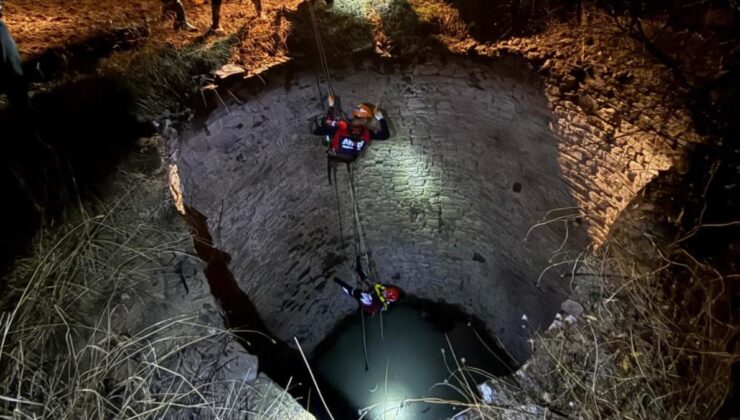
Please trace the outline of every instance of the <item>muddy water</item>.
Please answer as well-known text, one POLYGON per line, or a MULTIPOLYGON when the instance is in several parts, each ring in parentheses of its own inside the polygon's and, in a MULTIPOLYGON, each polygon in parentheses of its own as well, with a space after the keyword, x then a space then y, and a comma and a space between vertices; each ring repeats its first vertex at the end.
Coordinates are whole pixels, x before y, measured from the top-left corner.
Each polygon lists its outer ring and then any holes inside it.
POLYGON ((342 322, 327 340, 318 347, 312 363, 325 381, 356 410, 372 407, 364 418, 420 419, 442 419, 451 417, 462 409, 448 404, 435 404, 424 402, 402 402, 407 399, 426 398, 466 401, 466 396, 459 393, 453 386, 464 389, 467 384, 459 373, 460 366, 466 371, 465 379, 475 393, 475 383, 482 382, 482 376, 464 368, 473 367, 498 375, 508 373, 509 369, 489 337, 477 337, 475 332, 483 333, 470 323, 467 315, 452 308, 428 302, 415 302, 401 305, 382 315, 382 327, 380 314, 365 317, 368 370, 365 369, 362 320, 359 311, 342 322))

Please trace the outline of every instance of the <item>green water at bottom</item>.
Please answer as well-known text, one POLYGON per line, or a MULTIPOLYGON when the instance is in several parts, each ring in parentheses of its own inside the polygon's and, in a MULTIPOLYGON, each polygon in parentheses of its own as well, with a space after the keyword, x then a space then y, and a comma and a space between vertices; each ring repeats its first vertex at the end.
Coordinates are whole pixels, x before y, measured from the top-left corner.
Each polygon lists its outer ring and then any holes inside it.
MULTIPOLYGON (((447 332, 431 321, 427 311, 404 306, 398 306, 382 314, 382 335, 380 313, 373 316, 365 315, 365 324, 369 370, 365 370, 362 337, 362 324, 359 311, 339 327, 312 361, 319 374, 353 407, 357 409, 372 407, 364 419, 449 419, 464 409, 447 404, 434 404, 426 402, 403 402, 408 399, 433 398, 448 400, 467 401, 468 397, 456 389, 465 389, 466 385, 461 376, 453 377, 452 373, 461 366, 472 367, 489 372, 501 372, 506 369, 501 361, 478 339, 462 313, 455 320, 445 319, 447 332)), ((472 392, 477 393, 476 385, 483 380, 480 375, 470 374, 465 376, 472 392)))

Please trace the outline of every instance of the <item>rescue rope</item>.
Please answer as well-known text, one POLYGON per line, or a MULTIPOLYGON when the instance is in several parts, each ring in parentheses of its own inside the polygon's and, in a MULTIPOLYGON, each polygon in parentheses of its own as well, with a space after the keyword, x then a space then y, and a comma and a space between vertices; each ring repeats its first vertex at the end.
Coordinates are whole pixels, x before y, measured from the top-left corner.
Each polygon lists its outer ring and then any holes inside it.
MULTIPOLYGON (((364 264, 368 267, 370 283, 371 288, 375 282, 375 278, 372 272, 369 268, 369 256, 359 215, 359 207, 356 200, 355 193, 354 177, 352 169, 353 165, 349 162, 347 165, 351 200, 353 209, 355 226, 355 254, 360 256, 360 264, 364 264)), ((369 371, 365 319, 364 309, 360 308, 362 327, 364 359, 365 359, 365 370, 369 371)), ((357 276, 358 287, 360 284, 361 279, 357 276)), ((356 267, 357 269, 362 270, 362 267, 356 267)))
POLYGON ((368 275, 371 285, 376 283, 377 278, 376 274, 370 264, 370 260, 368 248, 365 241, 364 233, 361 222, 359 212, 359 206, 356 199, 356 189, 354 181, 353 166, 349 163, 348 168, 350 191, 350 196, 352 204, 354 216, 355 228, 359 246, 359 255, 363 264, 368 268, 368 275))
POLYGON ((311 1, 308 1, 308 8, 310 17, 312 24, 320 62, 327 85, 329 95, 334 96, 334 92, 331 78, 329 70, 328 61, 323 44, 319 31, 319 28, 313 6, 311 1))
MULTIPOLYGON (((341 206, 341 202, 339 194, 337 179, 337 175, 336 164, 330 170, 330 172, 333 168, 333 174, 335 191, 335 195, 337 203, 337 208, 339 221, 340 235, 339 240, 342 245, 344 241, 343 224, 343 218, 341 206)), ((330 183, 331 181, 331 171, 330 173, 330 183)))
MULTIPOLYGON (((359 214, 359 207, 355 196, 356 192, 351 164, 347 164, 349 177, 350 193, 354 216, 355 232, 355 256, 360 255, 360 263, 368 269, 368 277, 371 287, 377 280, 377 268, 370 258, 359 214)), ((312 2, 308 0, 308 6, 309 14, 315 38, 321 70, 327 85, 327 93, 335 99, 335 109, 342 119, 346 119, 343 112, 339 101, 334 92, 333 85, 329 69, 328 60, 320 34, 319 27, 312 2)), ((335 189, 340 227, 340 239, 343 238, 343 231, 342 216, 336 174, 336 167, 330 160, 327 164, 329 181, 331 185, 333 171, 335 189)), ((369 370, 367 348, 364 311, 360 308, 362 323, 363 343, 365 370, 369 370)), ((322 105, 323 103, 323 95, 318 72, 316 73, 316 83, 322 105)), ((373 111, 377 111, 384 92, 382 90, 373 111)), ((383 339, 383 322, 381 313, 380 321, 381 325, 381 339, 383 339)), ((358 287, 361 280, 358 275, 358 287)), ((355 268, 362 270, 363 266, 355 268)))
POLYGON ((369 369, 368 357, 367 344, 366 336, 365 321, 365 316, 362 307, 360 307, 361 318, 362 326, 363 350, 364 361, 365 365, 365 371, 367 372, 369 369))

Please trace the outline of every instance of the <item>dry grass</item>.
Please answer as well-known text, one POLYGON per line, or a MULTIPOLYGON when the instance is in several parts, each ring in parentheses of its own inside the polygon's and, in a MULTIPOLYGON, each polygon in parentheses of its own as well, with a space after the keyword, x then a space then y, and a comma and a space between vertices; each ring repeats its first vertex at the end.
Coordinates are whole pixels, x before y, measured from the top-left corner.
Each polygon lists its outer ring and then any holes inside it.
POLYGON ((127 53, 117 54, 102 64, 102 73, 119 79, 128 87, 137 104, 137 114, 144 119, 153 119, 160 116, 169 116, 176 115, 203 95, 202 90, 214 81, 210 77, 211 72, 229 61, 235 40, 227 38, 214 43, 205 45, 195 45, 179 48, 174 46, 150 47, 127 53))
POLYGON ((574 295, 586 308, 584 315, 574 324, 542 333, 533 340, 534 355, 521 370, 508 378, 492 378, 489 382, 498 395, 495 407, 481 411, 479 397, 469 396, 462 404, 472 404, 467 418, 536 418, 551 417, 656 419, 661 418, 712 418, 723 402, 729 390, 730 368, 740 357, 726 351, 736 329, 719 321, 714 315, 723 293, 722 279, 711 268, 700 264, 668 259, 665 250, 655 250, 659 265, 655 267, 640 266, 636 261, 647 261, 644 254, 640 260, 624 253, 624 248, 613 242, 578 259, 568 276, 574 295), (682 307, 684 303, 665 298, 662 288, 666 281, 681 289, 686 296, 702 297, 692 307, 682 307))
POLYGON ((419 403, 448 405, 462 410, 455 419, 518 419, 565 418, 686 419, 713 418, 728 395, 731 364, 740 361, 740 355, 727 351, 738 328, 720 321, 716 315, 725 301, 724 279, 715 270, 676 247, 662 249, 654 247, 652 253, 634 254, 634 243, 627 247, 613 239, 598 250, 581 253, 575 260, 554 263, 571 265, 562 278, 573 290, 573 298, 582 303, 586 311, 576 322, 538 334, 533 341, 534 355, 519 371, 507 377, 496 377, 466 364, 455 356, 452 346, 444 357, 450 376, 438 386, 451 387, 460 397, 456 399, 414 398, 380 403, 364 409, 362 418, 392 418, 406 405, 419 403), (485 401, 476 385, 485 381, 493 391, 493 401, 485 401))
MULTIPOLYGON (((225 379, 221 372, 225 347, 231 341, 230 332, 199 322, 196 315, 181 315, 159 320, 156 315, 164 303, 152 299, 152 291, 163 288, 163 274, 173 270, 166 262, 181 253, 190 241, 185 234, 169 231, 153 221, 158 210, 143 208, 134 195, 143 190, 165 188, 161 182, 126 173, 126 190, 114 204, 93 215, 82 209, 74 223, 40 234, 33 257, 20 261, 8 278, 8 290, 3 297, 0 344, 0 418, 106 419, 113 418, 243 418, 248 414, 247 399, 253 387, 239 380, 225 379)), ((257 414, 270 419, 270 411, 266 412, 257 414)), ((274 410, 274 405, 264 405, 265 410, 274 410)))

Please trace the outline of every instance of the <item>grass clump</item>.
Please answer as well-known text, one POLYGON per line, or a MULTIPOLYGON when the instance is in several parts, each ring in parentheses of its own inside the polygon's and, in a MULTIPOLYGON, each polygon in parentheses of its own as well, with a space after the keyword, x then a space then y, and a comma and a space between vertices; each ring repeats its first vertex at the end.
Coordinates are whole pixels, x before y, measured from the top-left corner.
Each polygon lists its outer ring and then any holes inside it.
POLYGON ((189 240, 186 234, 167 228, 156 220, 162 209, 141 207, 142 203, 135 195, 140 192, 162 187, 159 183, 126 173, 126 191, 111 205, 100 204, 101 211, 80 210, 75 222, 40 234, 35 244, 34 256, 20 261, 6 279, 0 318, 0 418, 104 419, 113 418, 245 418, 249 386, 242 379, 223 375, 224 362, 218 362, 231 341, 230 332, 200 321, 200 315, 165 310, 166 297, 152 298, 167 286, 168 277, 174 275, 170 261, 181 256, 189 240))
POLYGON ((655 419, 660 418, 713 418, 728 396, 731 367, 740 357, 730 350, 736 329, 715 316, 722 307, 725 290, 715 271, 691 257, 682 258, 666 249, 654 249, 659 266, 640 265, 647 261, 644 255, 625 254, 623 244, 613 241, 602 246, 599 250, 581 254, 571 263, 572 271, 562 277, 570 281, 574 296, 585 308, 584 314, 576 320, 538 334, 533 340, 534 356, 519 370, 506 378, 488 376, 489 397, 486 401, 478 390, 467 383, 480 371, 458 364, 448 381, 460 392, 461 400, 452 402, 438 401, 467 410, 455 419, 607 418, 655 419), (682 294, 694 302, 689 307, 665 293, 665 284, 682 287, 682 294))
POLYGON ((234 39, 224 38, 210 44, 195 44, 183 47, 171 45, 158 46, 152 45, 136 51, 117 54, 102 64, 101 73, 114 77, 122 81, 128 88, 135 100, 139 117, 145 120, 151 120, 163 116, 172 116, 180 114, 192 103, 203 96, 203 89, 214 82, 210 74, 228 62, 232 54, 234 39))
POLYGON ((450 344, 450 355, 444 356, 450 374, 439 386, 451 387, 460 397, 453 400, 423 397, 384 402, 365 409, 362 415, 370 416, 371 411, 384 407, 383 415, 393 416, 406 405, 419 403, 447 405, 459 409, 456 420, 490 419, 581 418, 681 419, 714 418, 722 407, 730 390, 731 368, 740 358, 733 347, 739 330, 726 317, 729 278, 692 255, 677 243, 659 245, 651 241, 640 241, 618 234, 597 250, 589 249, 570 259, 557 260, 552 266, 569 267, 560 275, 566 286, 570 286, 571 296, 583 306, 585 312, 577 318, 563 318, 549 330, 539 333, 532 339, 533 355, 519 370, 506 377, 497 377, 467 364, 456 357, 450 344), (485 381, 485 392, 479 385, 485 381))

